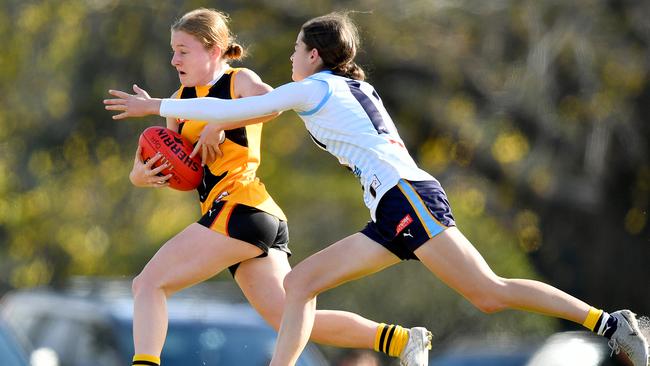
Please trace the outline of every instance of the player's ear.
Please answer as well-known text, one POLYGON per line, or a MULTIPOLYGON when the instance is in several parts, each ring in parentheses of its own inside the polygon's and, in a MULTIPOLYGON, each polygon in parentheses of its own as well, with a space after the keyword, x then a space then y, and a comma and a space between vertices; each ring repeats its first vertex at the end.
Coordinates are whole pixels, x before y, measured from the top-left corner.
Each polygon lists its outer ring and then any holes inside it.
POLYGON ((214 45, 210 51, 209 51, 212 57, 213 56, 215 58, 223 57, 222 50, 221 48, 215 45, 215 47, 214 45))
POLYGON ((313 48, 310 52, 310 60, 318 60, 320 57, 318 50, 319 49, 313 48))

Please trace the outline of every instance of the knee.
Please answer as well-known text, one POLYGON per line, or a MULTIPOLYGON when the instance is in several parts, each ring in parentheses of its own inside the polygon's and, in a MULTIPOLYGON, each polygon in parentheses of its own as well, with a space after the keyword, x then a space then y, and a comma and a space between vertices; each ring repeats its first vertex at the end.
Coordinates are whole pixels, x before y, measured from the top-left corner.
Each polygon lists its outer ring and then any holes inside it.
POLYGON ((132 294, 134 298, 144 294, 151 293, 157 291, 163 291, 167 297, 169 294, 161 280, 147 274, 146 271, 143 271, 133 279, 132 284, 132 294))
POLYGON ((132 286, 131 288, 133 297, 136 297, 141 291, 144 285, 143 280, 140 273, 139 275, 135 277, 132 281, 132 286))
POLYGON ((472 304, 478 309, 482 312, 488 314, 496 313, 506 309, 508 307, 504 303, 500 302, 495 299, 492 299, 487 297, 483 297, 478 299, 471 299, 472 304))
POLYGON ((466 296, 469 301, 478 309, 482 312, 490 314, 499 312, 509 307, 505 296, 504 295, 506 291, 506 285, 500 281, 484 286, 482 286, 466 296))
POLYGON ((288 297, 296 297, 307 298, 307 299, 315 297, 319 292, 313 285, 312 281, 310 281, 308 276, 300 270, 292 269, 285 277, 283 282, 283 286, 288 297))

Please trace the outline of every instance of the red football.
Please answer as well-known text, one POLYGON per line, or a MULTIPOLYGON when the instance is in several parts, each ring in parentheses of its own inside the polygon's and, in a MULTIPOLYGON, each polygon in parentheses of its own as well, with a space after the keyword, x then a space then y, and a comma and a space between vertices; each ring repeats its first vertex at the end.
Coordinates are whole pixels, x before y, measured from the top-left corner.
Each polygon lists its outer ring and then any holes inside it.
MULTIPOLYGON (((190 158, 193 147, 191 143, 179 134, 169 129, 158 126, 152 126, 144 130, 139 138, 139 145, 142 150, 142 157, 145 162, 159 152, 171 165, 173 169, 168 168, 162 171, 159 175, 166 175, 171 173, 172 177, 168 180, 170 187, 177 190, 186 191, 193 190, 201 183, 203 172, 200 155, 190 158)), ((161 161, 157 161, 155 166, 159 165, 161 161)))

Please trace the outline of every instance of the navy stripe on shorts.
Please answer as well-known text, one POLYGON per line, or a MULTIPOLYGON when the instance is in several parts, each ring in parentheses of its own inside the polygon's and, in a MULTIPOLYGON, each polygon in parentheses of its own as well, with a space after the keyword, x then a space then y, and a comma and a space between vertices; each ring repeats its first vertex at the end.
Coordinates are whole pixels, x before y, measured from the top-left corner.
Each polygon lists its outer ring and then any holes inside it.
POLYGON ((403 179, 383 195, 376 210, 376 221, 370 221, 361 232, 368 237, 386 248, 402 260, 417 259, 413 252, 427 241, 455 223, 446 194, 437 180, 421 181, 408 181, 403 179))

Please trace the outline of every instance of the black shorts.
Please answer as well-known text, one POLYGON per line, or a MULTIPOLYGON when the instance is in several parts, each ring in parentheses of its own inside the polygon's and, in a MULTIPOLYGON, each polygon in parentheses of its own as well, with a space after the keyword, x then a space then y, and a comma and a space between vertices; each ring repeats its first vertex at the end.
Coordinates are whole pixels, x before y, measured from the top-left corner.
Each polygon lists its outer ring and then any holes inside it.
POLYGON ((376 210, 376 221, 370 221, 361 232, 365 235, 388 249, 402 260, 417 259, 413 252, 431 238, 448 228, 456 225, 445 192, 437 180, 423 181, 408 181, 402 179, 393 187, 382 196, 376 210))
MULTIPOLYGON (((288 227, 286 222, 268 213, 252 207, 227 201, 216 201, 211 208, 197 223, 219 233, 251 244, 260 248, 263 252, 259 257, 266 257, 270 248, 280 250, 291 256, 291 252, 288 246, 289 238, 288 227)), ((239 264, 228 267, 233 277, 239 264)))

